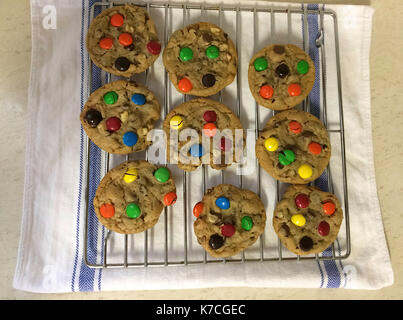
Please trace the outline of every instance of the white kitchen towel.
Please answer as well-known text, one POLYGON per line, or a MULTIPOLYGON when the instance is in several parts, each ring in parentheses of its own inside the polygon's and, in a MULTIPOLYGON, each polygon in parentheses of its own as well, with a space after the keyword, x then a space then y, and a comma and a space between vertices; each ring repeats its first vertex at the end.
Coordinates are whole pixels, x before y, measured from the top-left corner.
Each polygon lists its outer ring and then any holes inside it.
MULTIPOLYGON (((202 265, 105 269, 88 267, 84 260, 91 264, 101 264, 106 231, 98 222, 90 208, 89 218, 85 222, 87 139, 79 121, 79 114, 89 93, 107 81, 105 74, 94 67, 92 74, 88 72, 90 64, 85 49, 85 37, 90 21, 90 7, 96 2, 92 0, 31 0, 32 32, 32 57, 29 96, 25 182, 20 243, 13 285, 17 289, 35 292, 64 292, 114 290, 177 289, 228 286, 313 288, 330 287, 361 289, 378 289, 393 284, 393 274, 383 228, 381 212, 377 195, 372 152, 369 58, 373 9, 366 6, 325 6, 336 13, 338 23, 347 166, 349 222, 351 239, 351 255, 346 259, 333 261, 297 260, 238 263, 217 263, 202 265), (88 256, 84 257, 86 222, 88 234, 88 256)), ((240 12, 238 38, 235 25, 236 12, 223 12, 222 26, 237 43, 241 64, 237 80, 223 91, 223 101, 237 111, 237 88, 240 92, 241 119, 244 126, 253 129, 255 105, 248 88, 247 77, 248 61, 255 51, 270 43, 294 43, 306 49, 314 60, 318 71, 314 89, 310 96, 311 113, 317 113, 324 93, 327 99, 329 128, 337 127, 339 106, 333 17, 328 14, 324 20, 324 33, 333 35, 326 38, 326 93, 321 86, 320 67, 315 40, 320 28, 319 17, 315 14, 308 15, 305 22, 301 14, 289 16, 282 13, 256 13, 259 26, 256 44, 251 32, 253 28, 253 11, 240 12)), ((183 202, 181 198, 182 174, 173 168, 178 188, 178 201, 169 211, 169 259, 180 259, 183 254, 183 202)), ((262 171, 262 197, 267 207, 268 222, 264 242, 269 254, 277 255, 277 239, 270 223, 274 203, 275 181, 262 171)), ((217 12, 189 10, 187 15, 180 9, 169 13, 169 27, 171 32, 185 23, 204 19, 217 22, 217 12)), ((104 172, 105 157, 103 152, 91 144, 91 170, 89 176, 89 193, 90 199, 104 172)), ((153 230, 148 232, 150 253, 149 262, 162 260, 165 252, 160 250, 164 231, 163 217, 153 230)), ((161 56, 150 70, 147 83, 163 102, 164 71, 161 56)), ((344 202, 342 177, 340 169, 337 133, 335 133, 331 166, 335 192, 344 202)), ((306 5, 244 1, 240 6, 274 8, 318 9, 318 5, 306 5)), ((191 229, 192 217, 190 208, 188 216, 189 232, 188 236, 189 260, 202 256, 203 252, 196 242, 191 229)), ((110 263, 122 261, 122 238, 113 234, 110 240, 110 263)), ((189 209, 200 196, 199 171, 189 177, 189 209)), ((335 255, 340 256, 346 253, 345 243, 348 232, 344 224, 335 245, 335 255)), ((163 29, 165 9, 152 8, 150 12, 157 23, 160 39, 164 39, 163 29)), ((143 242, 130 239, 128 246, 130 259, 141 259, 143 242)), ((244 177, 244 186, 256 191, 256 173, 244 177)), ((170 110, 183 99, 170 87, 171 97, 167 103, 170 110)), ((264 125, 271 113, 260 106, 260 127, 264 125)), ((235 182, 238 178, 232 169, 225 173, 225 182, 235 182)), ((220 181, 210 169, 208 183, 209 187, 220 181)), ((256 246, 249 251, 251 257, 259 251, 256 246)), ((125 158, 113 157, 113 166, 125 158)), ((223 6, 234 6, 230 2, 222 1, 223 6)), ((318 256, 327 256, 332 253, 328 250, 318 256)), ((283 255, 287 258, 287 250, 283 248, 283 255)))

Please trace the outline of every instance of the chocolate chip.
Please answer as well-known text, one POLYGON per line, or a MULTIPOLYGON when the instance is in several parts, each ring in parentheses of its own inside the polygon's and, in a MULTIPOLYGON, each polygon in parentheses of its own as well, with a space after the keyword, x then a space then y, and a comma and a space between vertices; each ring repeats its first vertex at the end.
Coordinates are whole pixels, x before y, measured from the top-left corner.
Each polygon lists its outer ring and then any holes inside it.
POLYGON ((102 116, 100 112, 94 109, 89 109, 85 115, 85 119, 88 124, 93 128, 97 127, 98 124, 103 120, 102 116))
POLYGON ((281 170, 282 169, 284 168, 284 164, 283 166, 282 164, 278 162, 277 164, 277 168, 281 170))
POLYGON ((130 61, 126 58, 124 57, 120 57, 115 60, 115 67, 120 71, 124 71, 128 70, 130 66, 130 61))
POLYGON ((304 237, 300 239, 299 243, 300 249, 304 251, 308 251, 312 249, 313 245, 313 241, 310 237, 306 236, 304 236, 304 237))
POLYGON ((212 35, 208 32, 203 32, 202 36, 203 40, 207 42, 211 42, 213 39, 212 35))
POLYGON ((135 47, 133 43, 128 46, 125 46, 124 48, 129 51, 133 51, 135 47))
POLYGON ((210 237, 209 242, 209 246, 213 249, 215 250, 218 249, 223 246, 224 242, 224 238, 217 234, 214 234, 210 237))
POLYGON ((276 45, 275 47, 274 45, 273 51, 278 54, 282 54, 286 51, 285 50, 283 46, 276 45))
POLYGON ((279 232, 282 234, 287 237, 287 235, 288 237, 290 233, 290 229, 289 226, 285 223, 283 223, 280 228, 279 232))
POLYGON ((285 78, 290 72, 289 67, 285 64, 280 64, 276 69, 275 71, 277 75, 281 78, 285 78))
POLYGON ((209 74, 204 74, 202 78, 202 82, 205 87, 210 87, 214 86, 214 85, 216 81, 215 77, 213 76, 215 75, 209 74))

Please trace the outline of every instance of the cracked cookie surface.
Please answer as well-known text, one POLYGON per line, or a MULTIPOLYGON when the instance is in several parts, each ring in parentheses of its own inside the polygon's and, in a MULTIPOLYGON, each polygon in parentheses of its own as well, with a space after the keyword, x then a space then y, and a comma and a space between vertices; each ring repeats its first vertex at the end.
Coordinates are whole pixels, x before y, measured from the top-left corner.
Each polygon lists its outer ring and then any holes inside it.
POLYGON ((268 172, 271 176, 280 181, 295 184, 306 184, 318 178, 326 168, 329 162, 331 154, 331 147, 328 133, 322 122, 317 118, 311 114, 303 111, 295 110, 286 110, 278 113, 270 119, 259 135, 255 146, 255 150, 260 166, 268 172))
POLYGON ((102 179, 97 189, 93 202, 95 213, 100 222, 107 228, 113 231, 124 234, 129 234, 138 233, 151 228, 157 223, 162 211, 165 206, 174 204, 176 200, 176 187, 170 171, 164 167, 159 167, 143 160, 137 161, 127 161, 109 171, 102 179))
POLYGON ((236 75, 238 59, 235 47, 232 41, 226 33, 220 28, 213 24, 205 22, 198 22, 200 23, 191 24, 182 29, 175 31, 170 38, 163 52, 163 63, 169 74, 170 80, 179 92, 196 96, 209 96, 218 92, 228 85, 232 83, 236 75))
POLYGON ((266 215, 264 205, 258 195, 249 190, 241 189, 229 184, 220 184, 208 190, 203 197, 202 201, 196 204, 193 213, 197 218, 194 223, 194 231, 200 245, 213 257, 230 257, 253 245, 265 229, 266 215))
POLYGON ((160 117, 160 105, 153 93, 145 87, 136 83, 123 80, 119 80, 105 85, 92 93, 86 103, 81 113, 80 118, 83 127, 89 138, 98 146, 105 151, 116 154, 128 154, 134 152, 145 150, 152 142, 147 140, 147 133, 154 128, 155 123, 160 117))
POLYGON ((156 28, 154 23, 147 11, 137 6, 125 4, 103 10, 91 23, 87 34, 86 43, 87 50, 92 61, 100 68, 110 73, 128 78, 135 74, 143 72, 152 65, 159 55, 161 50, 156 28))
POLYGON ((343 213, 339 201, 336 196, 328 192, 322 191, 316 187, 300 185, 291 185, 285 192, 282 199, 277 205, 274 211, 272 220, 274 229, 283 244, 292 252, 299 255, 304 255, 322 252, 332 244, 337 237, 343 218, 343 213))
POLYGON ((238 160, 238 152, 242 152, 245 138, 242 125, 238 117, 225 105, 216 101, 205 98, 198 98, 186 102, 174 108, 166 117, 163 122, 163 129, 167 137, 167 160, 171 163, 176 163, 181 170, 190 171, 196 170, 203 163, 208 164, 214 169, 220 170, 224 169, 238 160), (192 129, 193 134, 190 138, 186 138, 187 133, 186 129, 192 129))
POLYGON ((262 106, 275 110, 285 110, 293 108, 304 100, 311 91, 315 81, 315 66, 309 55, 297 46, 290 44, 283 45, 273 44, 262 49, 254 55, 250 61, 248 69, 248 78, 250 90, 255 100, 262 106))

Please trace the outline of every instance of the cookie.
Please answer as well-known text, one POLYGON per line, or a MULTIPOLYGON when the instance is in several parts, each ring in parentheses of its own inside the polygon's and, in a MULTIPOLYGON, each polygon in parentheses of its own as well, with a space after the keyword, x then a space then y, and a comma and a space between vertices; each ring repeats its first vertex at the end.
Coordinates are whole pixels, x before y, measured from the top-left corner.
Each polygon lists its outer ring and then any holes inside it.
POLYGON ((262 49, 254 55, 250 61, 248 69, 248 78, 250 90, 255 100, 262 106, 275 110, 285 110, 290 109, 302 102, 308 95, 312 89, 315 79, 315 66, 308 54, 297 46, 291 44, 281 45, 272 44, 262 49))
POLYGON ((198 168, 202 163, 209 164, 213 169, 221 170, 226 168, 239 159, 239 154, 243 149, 245 138, 242 125, 238 117, 225 105, 216 101, 205 98, 196 98, 180 105, 175 108, 168 114, 163 122, 163 129, 167 138, 167 159, 169 163, 176 163, 180 169, 187 171, 192 171, 198 168))
POLYGON ((129 78, 135 74, 143 72, 156 61, 161 51, 161 45, 159 41, 155 25, 147 11, 137 6, 125 4, 103 10, 91 23, 87 34, 86 43, 87 50, 92 61, 100 68, 112 74, 129 78))
POLYGON ((124 234, 129 234, 138 233, 151 228, 156 224, 164 207, 175 203, 176 199, 176 189, 174 181, 170 172, 166 167, 158 167, 144 160, 137 161, 127 161, 109 171, 102 179, 97 189, 93 202, 96 215, 100 222, 107 228, 113 231, 124 234))
POLYGON ((306 184, 318 178, 325 170, 329 162, 331 154, 331 147, 328 133, 322 122, 317 118, 311 114, 303 111, 295 110, 289 110, 280 112, 271 118, 259 135, 255 147, 256 156, 261 167, 268 172, 271 176, 280 181, 293 184, 306 184))
POLYGON ((254 244, 264 230, 266 221, 266 214, 264 205, 258 195, 249 190, 241 189, 229 184, 220 184, 208 190, 201 201, 194 206, 193 212, 197 219, 194 221, 194 232, 200 245, 213 257, 227 257, 232 256, 238 253, 254 244))
POLYGON ((343 218, 343 213, 339 201, 336 196, 328 192, 325 192, 315 187, 302 185, 291 185, 285 192, 282 199, 276 206, 273 216, 273 226, 275 231, 283 244, 292 252, 299 255, 304 255, 323 252, 326 249, 336 240, 343 218))
POLYGON ((178 91, 184 94, 206 97, 215 94, 233 82, 237 71, 237 67, 238 59, 235 47, 228 35, 220 28, 213 24, 205 22, 201 22, 189 25, 182 29, 175 31, 170 38, 163 52, 163 63, 169 74, 170 80, 178 91))
POLYGON ((81 113, 80 118, 83 127, 89 138, 100 148, 110 153, 119 154, 128 154, 133 152, 145 150, 152 142, 147 140, 147 135, 150 130, 154 128, 154 124, 160 117, 160 105, 153 93, 145 87, 136 83, 123 80, 119 80, 105 85, 92 93, 86 103, 81 113))

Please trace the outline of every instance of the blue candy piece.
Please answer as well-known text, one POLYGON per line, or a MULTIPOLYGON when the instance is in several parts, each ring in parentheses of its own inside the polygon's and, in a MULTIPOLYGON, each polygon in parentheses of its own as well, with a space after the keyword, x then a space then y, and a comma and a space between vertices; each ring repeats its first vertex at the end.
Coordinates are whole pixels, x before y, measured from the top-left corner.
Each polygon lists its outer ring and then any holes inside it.
POLYGON ((125 145, 130 147, 136 144, 138 140, 138 137, 136 133, 129 131, 130 132, 126 132, 123 136, 123 142, 125 145))
POLYGON ((137 105, 144 105, 146 103, 146 99, 144 95, 143 94, 139 94, 135 93, 137 94, 133 94, 131 98, 132 102, 137 105))
POLYGON ((217 198, 215 202, 218 207, 222 209, 229 209, 230 205, 230 202, 228 198, 224 197, 221 197, 217 198))
POLYGON ((200 157, 204 154, 204 150, 201 144, 195 144, 191 146, 189 151, 190 151, 191 156, 196 157, 200 157))

